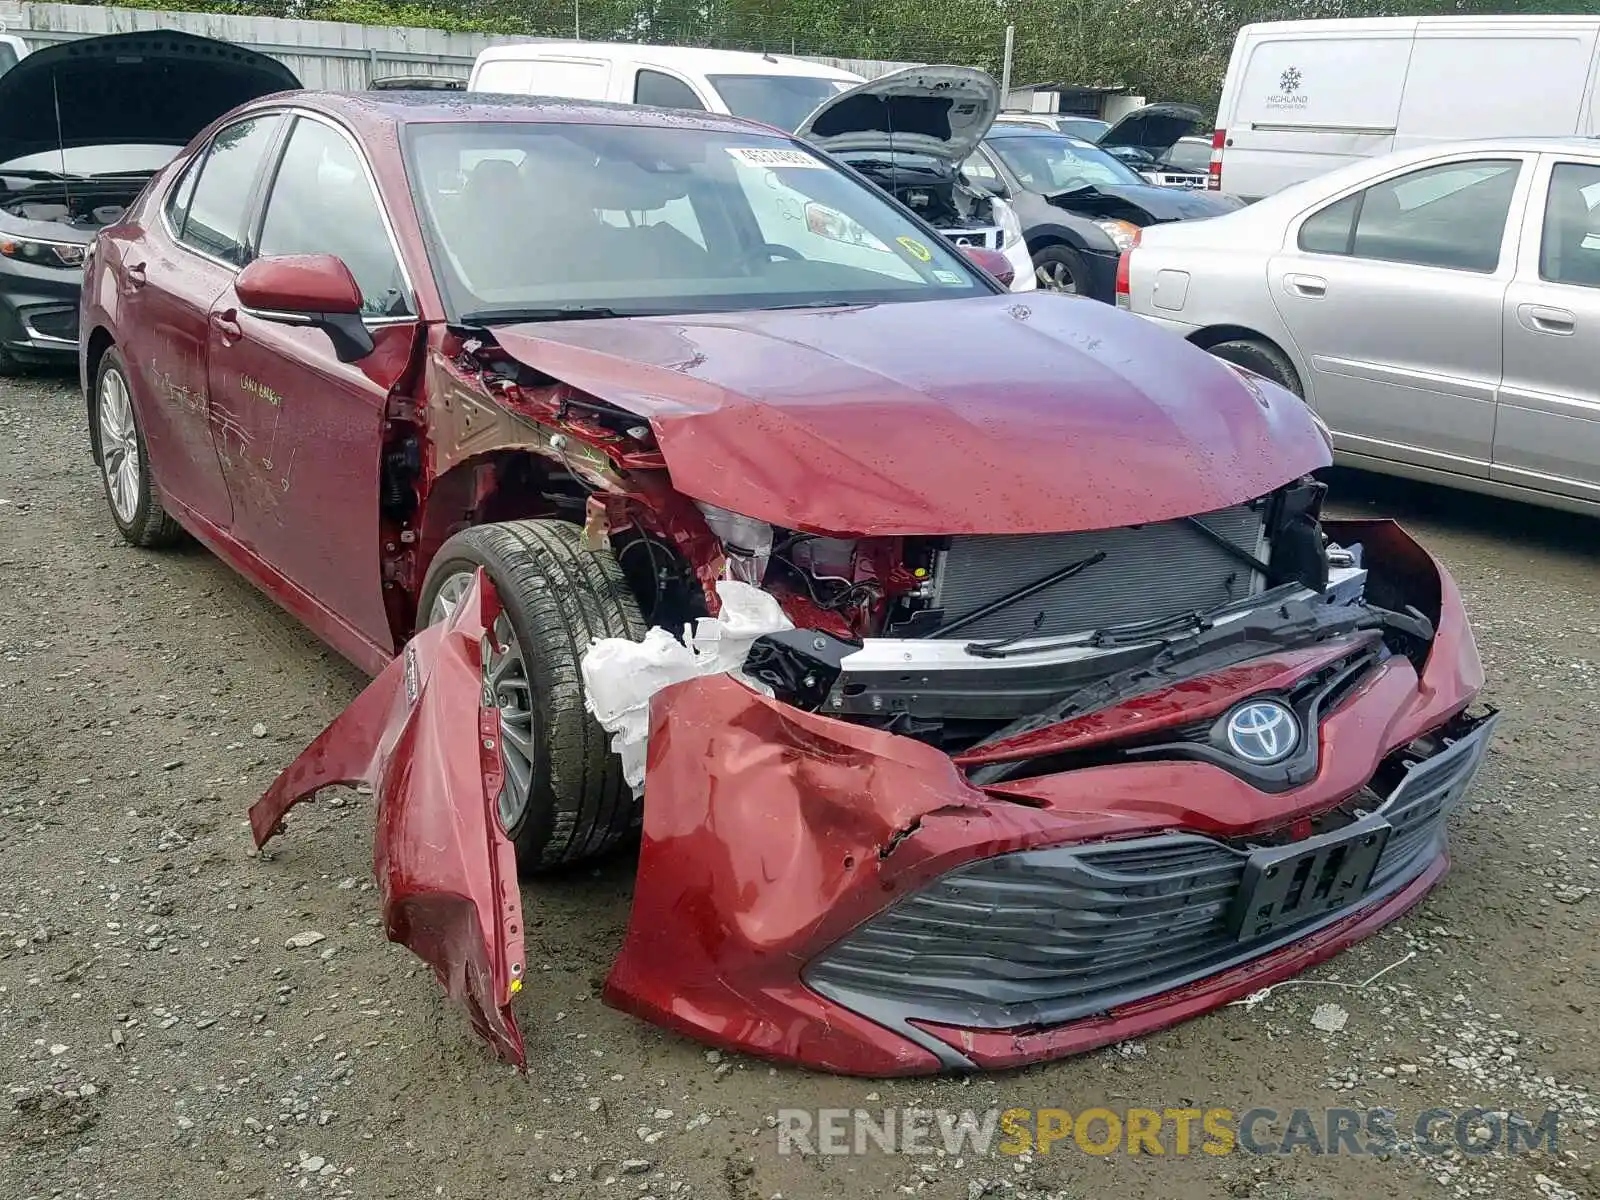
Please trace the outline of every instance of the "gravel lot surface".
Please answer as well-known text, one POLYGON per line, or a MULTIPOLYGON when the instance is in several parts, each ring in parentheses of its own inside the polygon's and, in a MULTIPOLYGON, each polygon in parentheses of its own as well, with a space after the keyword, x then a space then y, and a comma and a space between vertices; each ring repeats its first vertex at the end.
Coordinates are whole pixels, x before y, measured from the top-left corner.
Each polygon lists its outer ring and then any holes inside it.
POLYGON ((359 691, 364 679, 204 551, 137 552, 116 536, 86 449, 81 402, 70 380, 45 376, 0 384, 0 1081, 0 1197, 553 1196, 720 1200, 839 1197, 1257 1197, 1274 1200, 1403 1196, 1600 1197, 1596 1141, 1600 799, 1600 523, 1444 492, 1337 474, 1339 509, 1397 515, 1446 561, 1463 587, 1504 722, 1485 774, 1455 826, 1455 868, 1422 907, 1310 976, 1353 983, 1406 959, 1365 990, 1302 985, 1100 1053, 1003 1077, 883 1082, 828 1078, 718 1054, 603 1007, 596 997, 629 912, 631 859, 524 888, 530 979, 517 1008, 530 1046, 526 1077, 492 1060, 419 963, 383 939, 370 878, 371 800, 348 792, 300 809, 269 857, 252 857, 243 812, 279 769, 359 691), (772 1120, 779 1107, 1091 1107, 1392 1107, 1403 1127, 1429 1106, 1560 1114, 1558 1153, 1365 1157, 1174 1155, 1091 1157, 1063 1142, 1050 1155, 779 1156, 772 1120))

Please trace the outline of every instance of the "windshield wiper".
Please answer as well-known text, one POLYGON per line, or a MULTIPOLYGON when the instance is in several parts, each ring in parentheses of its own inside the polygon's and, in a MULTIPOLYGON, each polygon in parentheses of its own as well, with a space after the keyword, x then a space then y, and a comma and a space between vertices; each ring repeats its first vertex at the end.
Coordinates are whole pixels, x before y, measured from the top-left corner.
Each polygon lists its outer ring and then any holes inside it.
POLYGON ((877 302, 871 301, 835 299, 824 299, 786 304, 763 305, 756 311, 778 311, 812 309, 858 307, 867 307, 877 302))
POLYGON ((480 310, 462 314, 459 324, 469 326, 490 326, 499 324, 616 318, 626 316, 649 315, 641 312, 624 312, 608 307, 598 306, 563 305, 559 306, 507 309, 480 310))
POLYGON ((155 174, 155 170, 143 171, 109 172, 90 175, 28 169, 16 169, 0 166, 0 177, 15 178, 44 181, 91 182, 98 180, 139 179, 147 179, 155 174))
POLYGON ((975 657, 1002 658, 1017 654, 1040 652, 1076 645, 1102 649, 1157 643, 1156 649, 1170 644, 1181 636, 1207 632, 1223 617, 1293 599, 1306 590, 1302 584, 1290 583, 1257 594, 1227 601, 1208 610, 1187 610, 1170 616, 1123 623, 1018 646, 1024 635, 993 643, 970 643, 964 649, 975 657))

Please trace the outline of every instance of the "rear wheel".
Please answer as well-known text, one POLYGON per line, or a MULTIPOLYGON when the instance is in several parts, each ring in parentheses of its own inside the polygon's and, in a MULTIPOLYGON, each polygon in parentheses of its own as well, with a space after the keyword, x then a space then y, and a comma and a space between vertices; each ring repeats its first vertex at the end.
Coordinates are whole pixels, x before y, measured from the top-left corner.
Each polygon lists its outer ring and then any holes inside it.
POLYGON ((138 547, 170 546, 182 538, 182 528, 166 513, 151 475, 148 454, 132 398, 127 371, 118 351, 113 347, 103 354, 96 371, 94 398, 95 435, 105 493, 112 517, 123 537, 138 547))
POLYGON ((484 667, 485 686, 501 711, 501 760, 506 778, 498 804, 500 824, 516 848, 519 864, 526 873, 548 870, 600 854, 618 843, 637 823, 638 809, 606 734, 585 709, 580 667, 581 656, 595 637, 642 637, 645 625, 615 556, 608 550, 585 550, 579 526, 553 520, 526 520, 473 527, 453 535, 436 554, 423 587, 419 612, 425 625, 446 619, 465 595, 480 566, 495 585, 503 610, 495 625, 484 667))
POLYGON ((1066 294, 1078 294, 1088 286, 1087 271, 1082 258, 1077 252, 1064 245, 1051 245, 1043 248, 1032 255, 1038 289, 1066 294))
POLYGON ((1254 339, 1239 339, 1219 343, 1208 348, 1208 352, 1214 356, 1254 372, 1303 398, 1302 386, 1293 364, 1279 348, 1266 341, 1254 339))

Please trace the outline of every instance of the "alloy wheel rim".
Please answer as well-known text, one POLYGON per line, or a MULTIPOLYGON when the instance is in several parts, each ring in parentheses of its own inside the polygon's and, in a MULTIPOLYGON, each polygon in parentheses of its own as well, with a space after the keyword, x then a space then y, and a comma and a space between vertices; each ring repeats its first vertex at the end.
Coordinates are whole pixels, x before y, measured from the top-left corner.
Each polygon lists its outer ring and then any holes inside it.
POLYGON ((1049 262, 1036 266, 1036 279, 1038 287, 1045 290, 1069 294, 1077 294, 1076 281, 1066 264, 1059 262, 1049 262))
POLYGON ((138 507, 141 487, 141 467, 138 441, 128 388, 120 372, 113 369, 105 372, 101 380, 99 395, 99 424, 102 466, 112 510, 123 525, 133 522, 138 507))
MULTIPOLYGON (((524 819, 531 794, 537 745, 534 707, 524 654, 508 617, 502 612, 495 620, 490 636, 484 639, 482 653, 482 673, 485 702, 495 705, 500 715, 500 753, 503 783, 496 807, 503 831, 509 833, 524 819)), ((429 608, 428 625, 433 625, 451 618, 472 586, 474 572, 462 571, 445 579, 429 608)))

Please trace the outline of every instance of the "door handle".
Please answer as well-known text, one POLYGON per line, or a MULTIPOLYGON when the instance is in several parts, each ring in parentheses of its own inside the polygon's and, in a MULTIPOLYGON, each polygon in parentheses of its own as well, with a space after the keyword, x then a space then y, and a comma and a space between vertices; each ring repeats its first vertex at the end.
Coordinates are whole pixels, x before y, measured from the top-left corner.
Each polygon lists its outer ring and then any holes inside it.
POLYGON ((140 263, 127 265, 125 272, 126 284, 131 288, 142 288, 147 282, 145 263, 140 263))
POLYGON ((1575 315, 1571 311, 1533 304, 1521 304, 1517 311, 1519 323, 1532 332, 1566 335, 1574 333, 1576 325, 1575 315))
POLYGON ((1327 281, 1321 277, 1302 274, 1289 274, 1285 276, 1286 289, 1295 294, 1310 298, 1320 298, 1325 296, 1327 291, 1327 281))
POLYGON ((214 312, 210 314, 209 322, 213 329, 225 340, 234 340, 242 337, 242 330, 235 318, 235 310, 230 309, 222 312, 214 312))

